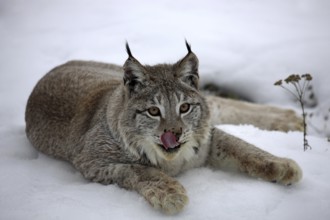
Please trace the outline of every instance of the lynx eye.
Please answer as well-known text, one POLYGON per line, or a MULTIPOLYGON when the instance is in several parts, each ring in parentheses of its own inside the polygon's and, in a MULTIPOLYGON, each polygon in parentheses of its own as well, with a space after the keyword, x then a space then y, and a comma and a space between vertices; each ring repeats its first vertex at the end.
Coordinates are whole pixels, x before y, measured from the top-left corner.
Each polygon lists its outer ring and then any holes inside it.
POLYGON ((185 103, 181 105, 180 108, 180 113, 182 114, 188 112, 190 108, 190 104, 186 103, 185 103))
POLYGON ((155 106, 151 107, 147 110, 150 115, 153 116, 160 116, 160 109, 157 107, 153 107, 155 106))

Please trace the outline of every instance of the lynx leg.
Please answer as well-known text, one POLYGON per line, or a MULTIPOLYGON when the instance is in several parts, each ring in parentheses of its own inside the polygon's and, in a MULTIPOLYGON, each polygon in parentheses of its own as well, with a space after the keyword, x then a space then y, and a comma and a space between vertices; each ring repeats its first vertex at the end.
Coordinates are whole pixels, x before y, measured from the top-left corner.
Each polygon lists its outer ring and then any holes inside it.
POLYGON ((154 208, 168 214, 174 214, 182 210, 188 202, 188 198, 185 189, 179 182, 155 168, 136 164, 121 164, 102 162, 100 160, 88 161, 81 161, 78 159, 73 163, 76 167, 83 175, 87 179, 104 184, 110 184, 114 183, 125 189, 134 190, 141 194, 154 208))
POLYGON ((296 131, 294 130, 302 131, 303 127, 302 118, 298 116, 293 110, 283 109, 276 107, 252 103, 223 98, 212 96, 207 96, 207 102, 210 109, 211 115, 211 122, 213 125, 222 124, 250 124, 262 129, 269 130, 278 130, 287 132, 291 130, 296 131))
POLYGON ((302 177, 302 172, 298 164, 294 161, 290 159, 277 157, 258 148, 242 140, 224 132, 218 129, 214 129, 213 131, 211 151, 209 161, 210 166, 217 168, 223 168, 239 170, 239 171, 244 172, 251 176, 261 178, 267 181, 277 182, 286 185, 298 182, 302 177))

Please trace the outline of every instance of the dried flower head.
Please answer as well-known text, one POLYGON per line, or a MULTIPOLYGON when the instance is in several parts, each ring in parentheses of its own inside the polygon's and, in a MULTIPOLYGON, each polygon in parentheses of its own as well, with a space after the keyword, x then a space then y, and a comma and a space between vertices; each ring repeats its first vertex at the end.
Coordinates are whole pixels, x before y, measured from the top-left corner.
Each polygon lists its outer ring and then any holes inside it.
POLYGON ((301 78, 298 74, 292 74, 284 80, 287 84, 288 83, 299 82, 301 78))
POLYGON ((311 81, 312 80, 312 76, 308 73, 304 74, 301 76, 307 80, 307 81, 311 81))
POLYGON ((279 80, 275 82, 274 85, 277 86, 281 86, 282 84, 282 80, 279 80))

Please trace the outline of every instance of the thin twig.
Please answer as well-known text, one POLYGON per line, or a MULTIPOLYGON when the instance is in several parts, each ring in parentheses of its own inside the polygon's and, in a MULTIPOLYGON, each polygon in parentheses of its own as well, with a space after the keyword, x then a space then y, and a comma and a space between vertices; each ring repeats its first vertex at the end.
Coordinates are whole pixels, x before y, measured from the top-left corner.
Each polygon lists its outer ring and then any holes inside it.
POLYGON ((311 149, 311 147, 308 142, 307 137, 307 129, 306 118, 307 114, 305 112, 304 101, 304 97, 306 88, 308 88, 309 83, 312 79, 311 75, 309 74, 305 74, 300 76, 298 75, 292 74, 284 80, 287 84, 292 84, 295 90, 295 92, 288 88, 282 84, 282 80, 277 81, 274 85, 278 85, 280 86, 287 91, 297 99, 299 103, 302 110, 303 122, 303 143, 304 151, 308 150, 306 149, 311 149), (303 84, 301 86, 300 81, 303 80, 303 84))

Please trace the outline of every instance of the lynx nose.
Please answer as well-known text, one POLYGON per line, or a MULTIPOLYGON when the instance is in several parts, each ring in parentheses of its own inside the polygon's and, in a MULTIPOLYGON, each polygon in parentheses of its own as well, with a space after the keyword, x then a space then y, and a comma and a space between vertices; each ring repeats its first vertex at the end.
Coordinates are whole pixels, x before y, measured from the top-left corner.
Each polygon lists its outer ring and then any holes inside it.
POLYGON ((169 132, 169 131, 173 133, 175 135, 177 142, 180 138, 182 133, 182 127, 180 127, 178 128, 164 129, 164 133, 169 132))

